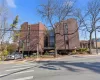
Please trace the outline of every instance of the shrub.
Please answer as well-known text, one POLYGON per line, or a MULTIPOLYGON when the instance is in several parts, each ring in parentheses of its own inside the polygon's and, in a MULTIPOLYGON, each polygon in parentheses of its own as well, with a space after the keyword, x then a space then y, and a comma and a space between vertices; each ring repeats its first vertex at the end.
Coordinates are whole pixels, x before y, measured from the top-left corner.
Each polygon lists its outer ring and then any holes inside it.
POLYGON ((34 56, 35 55, 31 55, 30 58, 33 58, 34 56))
POLYGON ((89 50, 86 48, 81 48, 77 51, 82 52, 87 52, 89 50))
POLYGON ((73 55, 77 54, 76 50, 73 50, 72 52, 72 56, 73 55))
POLYGON ((46 51, 44 55, 48 55, 50 54, 46 51))
POLYGON ((88 52, 88 48, 81 48, 78 50, 77 51, 82 54, 84 53, 87 53, 88 52))
POLYGON ((7 50, 3 50, 3 56, 7 56, 9 52, 7 50))
POLYGON ((28 58, 28 56, 26 55, 24 55, 24 58, 28 58))
POLYGON ((33 56, 36 56, 37 54, 38 53, 33 53, 33 56))
POLYGON ((81 54, 88 53, 88 48, 81 48, 77 50, 74 50, 72 51, 72 55, 79 54, 77 53, 81 54))

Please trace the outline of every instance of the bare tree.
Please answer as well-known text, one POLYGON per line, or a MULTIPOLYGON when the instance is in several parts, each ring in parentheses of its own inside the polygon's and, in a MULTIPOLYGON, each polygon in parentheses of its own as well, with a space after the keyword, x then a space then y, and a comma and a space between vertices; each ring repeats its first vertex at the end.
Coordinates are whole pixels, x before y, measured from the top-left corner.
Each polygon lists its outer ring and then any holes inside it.
MULTIPOLYGON (((100 26, 98 24, 100 20, 100 1, 98 0, 92 0, 90 1, 89 1, 86 7, 86 10, 82 12, 83 11, 77 10, 76 13, 73 15, 77 16, 77 18, 79 21, 79 26, 82 26, 80 28, 83 30, 88 32, 89 34, 89 50, 91 54, 92 52, 91 53, 92 45, 92 36, 93 32, 95 32, 95 36, 96 36, 96 30, 100 28, 100 26)), ((95 38, 95 40, 97 40, 96 37, 95 38)), ((97 49, 97 46, 96 47, 97 49)))
MULTIPOLYGON (((16 21, 14 22, 13 20, 13 24, 9 25, 8 19, 9 20, 11 16, 10 15, 10 11, 6 3, 6 0, 1 0, 0 7, 0 51, 1 49, 0 54, 2 54, 3 53, 2 48, 2 43, 3 43, 7 42, 5 41, 8 40, 9 36, 9 32, 12 32, 9 30, 13 30, 15 27, 17 22, 16 21), (10 17, 9 18, 9 16, 10 16, 10 17), (7 39, 7 37, 8 37, 8 38, 7 39)), ((17 17, 18 17, 18 16, 17 15, 17 17)))
MULTIPOLYGON (((48 0, 46 4, 43 4, 39 6, 38 12, 42 17, 44 19, 49 22, 49 25, 53 28, 54 32, 54 36, 56 36, 55 29, 55 25, 53 25, 57 22, 59 22, 59 23, 64 20, 69 16, 71 16, 71 14, 73 10, 74 1, 72 0, 48 0)), ((57 56, 56 41, 54 37, 55 47, 55 52, 54 56, 56 57, 57 56)), ((57 26, 59 26, 58 24, 57 26)))
POLYGON ((2 44, 4 41, 5 37, 6 33, 5 35, 6 31, 6 30, 8 26, 7 22, 9 13, 8 6, 7 8, 5 0, 2 0, 0 4, 0 54, 2 54, 2 44))

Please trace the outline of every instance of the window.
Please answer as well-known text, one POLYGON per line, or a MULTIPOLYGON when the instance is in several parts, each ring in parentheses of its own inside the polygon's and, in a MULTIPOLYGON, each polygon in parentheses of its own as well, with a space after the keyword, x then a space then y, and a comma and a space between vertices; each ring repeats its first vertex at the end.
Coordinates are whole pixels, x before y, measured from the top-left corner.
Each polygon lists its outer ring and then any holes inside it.
POLYGON ((54 42, 50 42, 50 47, 54 47, 54 42))
POLYGON ((54 36, 50 36, 49 39, 50 37, 50 42, 54 42, 54 36))
POLYGON ((54 32, 52 30, 49 34, 50 36, 54 36, 54 32))

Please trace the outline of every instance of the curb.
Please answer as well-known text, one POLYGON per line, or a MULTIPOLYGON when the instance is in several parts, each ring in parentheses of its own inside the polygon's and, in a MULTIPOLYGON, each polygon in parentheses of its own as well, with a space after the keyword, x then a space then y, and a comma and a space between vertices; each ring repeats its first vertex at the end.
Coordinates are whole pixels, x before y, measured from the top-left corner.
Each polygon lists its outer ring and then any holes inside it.
POLYGON ((20 63, 24 63, 26 61, 22 60, 24 61, 1 61, 0 64, 10 64, 17 63, 15 64, 20 63))
POLYGON ((68 57, 68 58, 73 57, 91 57, 100 56, 100 54, 95 54, 97 55, 68 55, 70 56, 66 55, 68 56, 63 56, 55 58, 42 59, 40 58, 32 60, 21 60, 9 61, 1 61, 0 64, 12 64, 16 63, 17 64, 22 64, 26 62, 34 62, 45 61, 49 61, 61 59, 68 57))

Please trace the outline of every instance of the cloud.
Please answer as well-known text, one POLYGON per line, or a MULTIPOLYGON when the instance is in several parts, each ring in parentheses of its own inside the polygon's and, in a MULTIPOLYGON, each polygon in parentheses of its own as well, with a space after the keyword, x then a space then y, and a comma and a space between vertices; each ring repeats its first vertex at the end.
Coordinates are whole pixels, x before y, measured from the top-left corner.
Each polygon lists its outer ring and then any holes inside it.
POLYGON ((15 0, 6 0, 7 3, 9 7, 16 8, 15 0))

